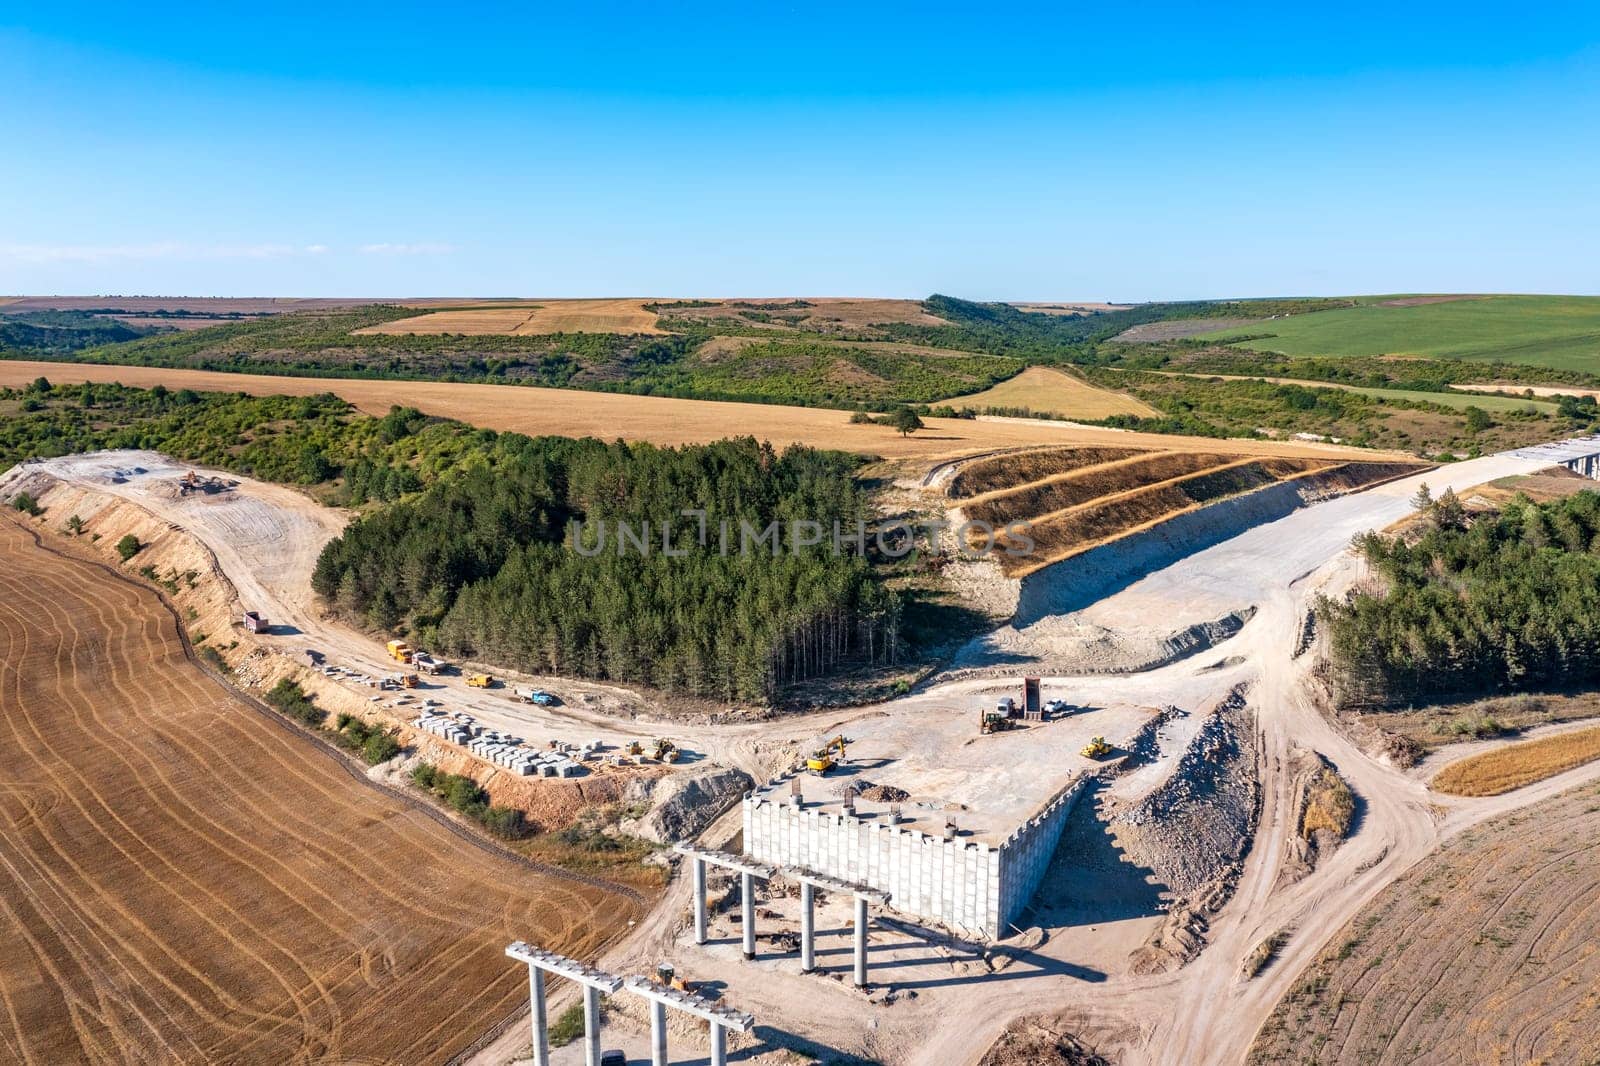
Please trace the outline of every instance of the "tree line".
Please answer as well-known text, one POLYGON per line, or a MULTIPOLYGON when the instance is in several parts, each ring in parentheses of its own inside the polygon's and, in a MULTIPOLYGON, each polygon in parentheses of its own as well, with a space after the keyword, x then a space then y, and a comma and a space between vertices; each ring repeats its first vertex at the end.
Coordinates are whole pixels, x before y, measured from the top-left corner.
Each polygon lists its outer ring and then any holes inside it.
POLYGON ((892 662, 899 647, 899 602, 877 579, 868 560, 831 550, 833 522, 846 532, 868 517, 868 503, 854 476, 855 457, 797 447, 779 453, 750 437, 682 448, 500 434, 492 461, 436 482, 424 492, 363 516, 326 547, 314 572, 313 587, 339 609, 376 629, 405 632, 446 654, 468 656, 530 672, 640 682, 666 690, 722 699, 772 700, 785 685, 833 672, 846 664, 892 662), (740 551, 740 520, 757 530, 794 521, 816 521, 831 537, 807 551, 740 551), (637 534, 649 524, 648 551, 622 546, 615 530, 624 523, 637 534), (591 554, 576 550, 574 522, 586 525, 591 554), (735 531, 728 554, 721 550, 720 524, 735 531), (700 546, 702 518, 681 514, 687 508, 705 511, 705 546, 700 546), (608 542, 597 540, 602 522, 613 532, 608 542))
POLYGON ((1387 537, 1367 532, 1355 544, 1381 582, 1382 592, 1357 594, 1345 602, 1323 600, 1316 610, 1330 631, 1335 688, 1341 704, 1356 706, 1406 706, 1486 693, 1557 689, 1592 683, 1600 676, 1600 494, 1584 491, 1551 503, 1534 503, 1521 496, 1496 514, 1470 517, 1453 494, 1418 498, 1425 516, 1422 535, 1387 537))

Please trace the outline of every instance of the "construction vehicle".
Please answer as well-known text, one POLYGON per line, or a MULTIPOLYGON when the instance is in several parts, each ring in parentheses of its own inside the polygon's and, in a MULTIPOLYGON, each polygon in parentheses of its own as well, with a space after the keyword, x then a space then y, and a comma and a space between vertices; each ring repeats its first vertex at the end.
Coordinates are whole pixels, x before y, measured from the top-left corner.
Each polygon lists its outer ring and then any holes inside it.
POLYGON ((420 683, 420 678, 415 674, 403 674, 397 675, 399 683, 403 689, 414 689, 418 687, 420 683))
POLYGON ((632 741, 625 747, 625 754, 632 756, 637 756, 643 754, 643 745, 638 741, 632 741))
POLYGON ((677 974, 674 966, 669 963, 659 963, 656 969, 658 983, 666 987, 691 994, 696 992, 698 985, 685 979, 677 974))
POLYGON ((1041 694, 1040 678, 1036 677, 1025 677, 1023 681, 1021 713, 1023 718, 1032 721, 1042 720, 1041 694))
POLYGON ((1111 753, 1113 749, 1102 736, 1094 736, 1080 751, 1080 755, 1087 758, 1099 759, 1111 753))
POLYGON ((402 640, 389 640, 386 645, 387 652, 394 661, 409 664, 412 660, 414 654, 413 650, 407 642, 402 640))
POLYGON ((424 673, 437 674, 443 670, 446 664, 427 653, 418 651, 413 653, 411 663, 424 673))
POLYGON ((655 741, 654 757, 659 761, 669 763, 676 763, 678 756, 678 748, 670 739, 660 738, 655 741))
POLYGON ((467 677, 466 682, 467 686, 475 688, 486 689, 492 687, 495 681, 492 675, 486 674, 474 674, 467 677))
POLYGON ((267 619, 257 612, 253 611, 244 611, 243 616, 243 626, 249 633, 262 634, 269 632, 271 627, 267 619))
POLYGON ((980 723, 980 734, 985 735, 1008 730, 1016 728, 1008 715, 999 711, 981 712, 980 723))
POLYGON ((841 734, 836 736, 823 747, 815 751, 807 760, 806 765, 809 770, 816 773, 825 773, 834 768, 838 760, 845 758, 847 741, 841 734))
POLYGON ((1018 717, 1018 706, 1015 700, 1008 696, 1000 699, 997 703, 995 711, 1008 719, 1018 717))
POLYGON ((557 701, 553 695, 541 689, 517 686, 511 690, 512 698, 539 706, 553 706, 557 701))

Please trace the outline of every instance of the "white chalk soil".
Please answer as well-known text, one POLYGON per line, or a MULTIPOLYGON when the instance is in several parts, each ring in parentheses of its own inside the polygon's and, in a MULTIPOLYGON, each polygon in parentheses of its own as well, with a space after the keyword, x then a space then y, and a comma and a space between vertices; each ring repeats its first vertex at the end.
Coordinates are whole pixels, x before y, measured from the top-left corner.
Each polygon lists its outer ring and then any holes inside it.
MULTIPOLYGON (((1136 674, 1046 677, 1046 694, 1090 709, 1073 725, 1034 727, 1012 738, 976 737, 976 710, 1009 686, 991 678, 965 677, 877 707, 739 724, 657 724, 625 689, 561 682, 562 707, 531 708, 447 679, 421 694, 530 739, 631 739, 664 733, 710 761, 742 768, 760 780, 836 731, 911 755, 860 774, 913 792, 966 791, 971 806, 1003 800, 1025 807, 1029 776, 1046 795, 1082 766, 1072 761, 1080 730, 1105 708, 1203 710, 1235 686, 1244 684, 1260 730, 1262 805, 1255 839, 1230 902, 1212 920, 1201 955, 1179 970, 1141 977, 1128 972, 1127 955, 1160 920, 1160 913, 1119 914, 1119 894, 1085 881, 1079 906, 1044 913, 1047 927, 1002 956, 964 952, 927 935, 875 923, 871 944, 873 993, 863 993, 835 975, 848 964, 848 923, 837 900, 818 915, 824 974, 802 975, 796 955, 764 942, 754 964, 739 959, 732 919, 719 916, 707 948, 690 943, 688 879, 676 878, 658 907, 600 963, 620 973, 647 973, 665 959, 692 980, 711 982, 730 1005, 757 1015, 758 1041, 735 1054, 784 1062, 779 1046, 839 1050, 901 1066, 957 1066, 976 1062, 1012 1018, 1042 1010, 1071 1010, 1092 1042, 1096 1033, 1118 1033, 1112 1057, 1127 1064, 1221 1064, 1242 1062, 1262 1021, 1323 944, 1385 886, 1456 831, 1600 774, 1600 763, 1505 796, 1440 804, 1420 779, 1370 758, 1320 715, 1303 681, 1315 656, 1293 656, 1306 604, 1318 588, 1349 579, 1351 536, 1405 518, 1417 487, 1464 489, 1546 465, 1542 459, 1508 455, 1475 460, 1308 507, 1175 563, 1076 613, 1085 624, 1109 631, 1180 627, 1254 609, 1243 628, 1205 652, 1136 674), (1364 806, 1357 832, 1310 875, 1285 887, 1278 875, 1295 829, 1292 751, 1318 750, 1336 764, 1364 806), (1240 977, 1242 961, 1260 940, 1284 929, 1290 934, 1276 962, 1251 981, 1240 977), (958 768, 917 751, 967 753, 980 778, 1004 762, 1014 767, 988 784, 963 781, 958 768), (1004 760, 971 754, 996 739, 1004 760)), ((309 590, 310 567, 322 545, 345 519, 290 490, 220 474, 238 485, 212 498, 177 495, 172 481, 190 468, 147 453, 112 453, 29 464, 0 479, 4 496, 31 479, 54 479, 134 502, 206 544, 247 605, 301 632, 271 639, 292 656, 315 646, 332 661, 375 675, 392 672, 379 642, 322 617, 309 590)), ((1156 730, 1153 758, 1115 787, 1117 802, 1131 801, 1161 784, 1188 742, 1194 722, 1175 716, 1156 730)), ((620 1012, 606 1041, 641 1061, 643 1025, 620 1012)), ((475 1059, 502 1064, 527 1051, 527 1033, 512 1029, 475 1059)), ((782 931, 793 926, 792 900, 766 901, 757 927, 782 931)), ((737 810, 702 839, 736 846, 737 810)), ((704 1046, 686 1038, 675 1043, 674 1061, 704 1061, 704 1046)), ((578 1061, 576 1044, 556 1061, 578 1061)), ((1131 734, 1148 719, 1124 722, 1131 734)))

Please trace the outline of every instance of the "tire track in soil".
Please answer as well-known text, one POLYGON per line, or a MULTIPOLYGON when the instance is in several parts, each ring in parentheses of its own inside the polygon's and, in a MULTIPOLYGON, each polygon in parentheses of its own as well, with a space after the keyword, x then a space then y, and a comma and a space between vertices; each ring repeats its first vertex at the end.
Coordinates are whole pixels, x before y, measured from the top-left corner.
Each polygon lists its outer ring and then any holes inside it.
POLYGON ((619 936, 648 901, 635 889, 518 856, 412 795, 368 779, 345 755, 215 675, 198 659, 168 598, 106 564, 53 548, 35 531, 8 516, 0 547, 22 556, 25 543, 68 564, 33 584, 31 602, 14 580, 6 582, 0 639, 45 668, 55 661, 54 686, 36 683, 27 697, 20 676, 7 677, 0 695, 60 705, 44 731, 37 715, 5 709, 0 721, 56 804, 29 805, 20 820, 0 819, 0 882, 26 879, 37 918, 17 916, 9 889, 0 898, 0 940, 22 964, 0 979, 0 1048, 18 1061, 162 1059, 182 1061, 445 1061, 516 1020, 524 990, 520 972, 505 966, 497 933, 533 936, 574 951, 591 950, 619 936), (170 906, 141 906, 139 897, 85 910, 81 900, 108 896, 103 867, 121 863, 143 880, 168 882, 170 906), (183 776, 184 764, 216 765, 231 752, 255 770, 219 775, 227 809, 183 776), (364 797, 377 808, 333 846, 318 807, 364 797), (182 948, 205 968, 196 975, 168 948, 171 926, 187 921, 203 932, 182 948), (254 880, 243 895, 257 904, 246 916, 214 886, 254 880), (181 846, 149 834, 148 820, 182 824, 181 846), (223 856, 235 865, 210 862, 202 879, 173 865, 223 856), (370 925, 399 917, 399 934, 373 942, 370 925), (382 840, 398 833, 418 856, 384 851, 382 840), (331 763, 359 784, 355 790, 329 783, 331 763), (126 595, 86 595, 105 576, 126 595), (276 833, 257 844, 233 819, 276 833), (273 806, 272 786, 290 789, 296 802, 273 806), (277 979, 277 987, 249 981, 239 996, 241 957, 245 977, 277 979), (344 955, 352 923, 368 938, 344 955), (74 584, 69 569, 92 570, 95 580, 74 584), (271 721, 270 741, 244 722, 271 721), (363 904, 385 913, 361 923, 363 904), (121 729, 123 748, 106 740, 121 729))

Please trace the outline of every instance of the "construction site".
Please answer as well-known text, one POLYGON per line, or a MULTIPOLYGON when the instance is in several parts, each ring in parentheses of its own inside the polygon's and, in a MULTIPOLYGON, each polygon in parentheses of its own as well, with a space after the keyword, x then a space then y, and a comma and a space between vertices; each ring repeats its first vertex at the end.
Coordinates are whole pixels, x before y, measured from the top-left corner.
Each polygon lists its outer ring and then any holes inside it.
MULTIPOLYGON (((52 514, 74 514, 105 545, 130 532, 154 574, 195 574, 167 591, 198 648, 216 648, 230 683, 248 696, 290 678, 323 708, 393 732, 401 754, 359 773, 377 786, 403 791, 420 763, 473 779, 495 804, 517 806, 541 832, 576 831, 651 842, 651 866, 671 876, 624 937, 500 927, 531 1011, 465 1035, 473 1063, 586 1063, 610 1046, 632 1061, 793 1062, 792 1055, 902 1064, 978 1063, 1031 1003, 1066 1011, 1054 1024, 1127 1062, 1240 1062, 1300 967, 1380 889, 1446 837, 1535 794, 1451 799, 1454 820, 1437 825, 1427 812, 1432 793, 1335 730, 1310 697, 1313 598, 1358 579, 1350 538, 1405 518, 1420 484, 1460 491, 1561 465, 1588 473, 1600 441, 1432 467, 1395 460, 1272 458, 1083 447, 943 463, 905 477, 898 490, 931 512, 1039 522, 1046 560, 1019 566, 997 559, 965 563, 956 581, 982 582, 1002 619, 903 696, 870 705, 779 716, 675 715, 629 687, 515 673, 492 663, 452 662, 404 639, 382 640, 341 623, 315 601, 308 580, 318 552, 349 517, 284 487, 184 465, 152 452, 109 452, 22 463, 0 479, 0 497, 27 492, 52 514), (1362 798, 1360 832, 1309 851, 1297 830, 1307 787, 1322 766, 1362 798), (570 1004, 584 1007, 592 1039, 542 1049, 535 1034, 570 1004), (1272 963, 1241 980, 1241 965, 1270 939, 1272 963), (1230 486, 1213 497, 1191 482, 1225 473, 1230 486)), ((1592 779, 1590 764, 1559 780, 1592 779)))

